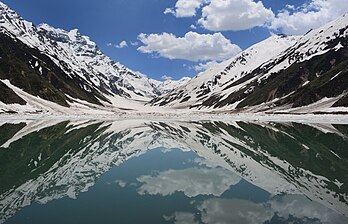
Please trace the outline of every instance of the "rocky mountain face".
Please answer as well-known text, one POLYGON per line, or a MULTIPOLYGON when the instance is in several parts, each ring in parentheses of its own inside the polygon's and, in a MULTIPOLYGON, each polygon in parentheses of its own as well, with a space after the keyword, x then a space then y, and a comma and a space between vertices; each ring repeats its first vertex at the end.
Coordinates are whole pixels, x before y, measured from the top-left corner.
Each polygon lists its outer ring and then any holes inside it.
MULTIPOLYGON (((78 30, 67 31, 60 29, 54 28, 46 24, 36 26, 22 18, 15 12, 0 2, 0 80, 7 80, 13 85, 32 95, 67 107, 72 103, 82 100, 94 104, 104 105, 113 102, 110 98, 116 96, 131 100, 146 101, 170 90, 183 81, 174 81, 169 85, 159 81, 151 79, 142 74, 132 71, 121 64, 113 61, 99 50, 97 46, 89 37, 81 35, 78 30)), ((0 82, 1 87, 1 102, 6 104, 15 103, 25 105, 26 101, 16 94, 11 87, 4 82, 0 82)))
POLYGON ((188 122, 168 122, 139 120, 127 121, 87 121, 30 120, 5 122, 0 124, 0 175, 2 182, 0 189, 0 224, 22 208, 34 202, 42 204, 65 197, 76 198, 95 184, 99 177, 113 167, 118 166, 132 158, 140 156, 153 149, 161 147, 168 149, 177 148, 187 151, 193 151, 208 163, 228 170, 273 195, 296 195, 301 194, 347 216, 348 212, 347 164, 348 156, 346 150, 348 135, 347 126, 326 124, 316 125, 310 124, 262 122, 255 123, 243 122, 204 121, 188 122))
POLYGON ((232 59, 224 62, 200 74, 183 86, 165 95, 152 100, 152 105, 203 110, 231 110, 256 112, 261 111, 276 113, 299 112, 347 112, 348 102, 348 78, 347 74, 348 62, 348 14, 343 16, 316 30, 312 30, 300 37, 274 36, 249 48, 232 59))

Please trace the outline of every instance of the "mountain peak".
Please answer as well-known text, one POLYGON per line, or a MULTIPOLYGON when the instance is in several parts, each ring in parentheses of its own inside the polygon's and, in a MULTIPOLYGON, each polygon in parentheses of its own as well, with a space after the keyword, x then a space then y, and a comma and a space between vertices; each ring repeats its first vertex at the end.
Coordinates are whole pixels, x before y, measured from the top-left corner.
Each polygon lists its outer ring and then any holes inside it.
POLYGON ((73 29, 68 32, 68 33, 73 36, 76 37, 80 37, 81 35, 78 29, 73 29))
POLYGON ((10 23, 14 23, 12 24, 18 23, 18 20, 23 20, 16 12, 0 1, 0 27, 3 28, 8 28, 10 23))
MULTIPOLYGON (((7 5, 0 1, 0 10, 10 10, 10 9, 7 5)), ((12 10, 11 9, 11 11, 12 11, 12 10)))
POLYGON ((9 23, 18 23, 18 21, 24 21, 24 22, 32 24, 32 23, 29 22, 24 20, 13 10, 5 4, 0 1, 0 27, 3 27, 4 24, 9 23))
POLYGON ((45 23, 41 23, 37 27, 40 33, 44 35, 54 39, 59 42, 69 43, 67 42, 85 44, 90 45, 96 47, 96 43, 90 40, 90 38, 86 36, 82 36, 78 29, 73 29, 69 31, 63 30, 65 29, 57 28, 53 27, 45 23))
MULTIPOLYGON (((44 87, 40 86, 33 90, 30 81, 22 77, 20 72, 1 74, 3 80, 8 79, 14 86, 24 90, 24 91, 49 101, 58 102, 62 105, 67 106, 71 100, 79 102, 82 100, 96 104, 114 104, 116 98, 120 100, 125 100, 134 103, 145 102, 163 93, 162 91, 169 91, 168 86, 164 90, 159 86, 162 82, 153 80, 144 75, 135 73, 120 63, 114 61, 103 53, 89 37, 81 34, 78 29, 73 29, 69 31, 60 28, 56 28, 44 23, 36 26, 20 17, 17 13, 9 8, 5 4, 1 3, 0 12, 0 35, 4 40, 2 44, 6 44, 22 52, 26 59, 18 58, 18 61, 23 62, 20 68, 10 61, 1 61, 16 70, 25 70, 33 77, 44 80, 44 87), (40 89, 53 89, 61 96, 49 96, 40 89), (57 85, 53 87, 51 79, 53 70, 57 73, 58 81, 54 82, 57 85), (21 84, 12 80, 22 80, 21 84), (65 78, 73 81, 65 82, 65 78), (24 50, 19 50, 24 45, 24 50), (41 58, 43 55, 48 57, 41 58), (26 82, 30 83, 26 86, 26 82)), ((178 82, 170 86, 174 88, 183 82, 178 82)), ((32 107, 39 110, 46 110, 36 105, 32 107)), ((15 93, 11 92, 12 95, 22 95, 19 93, 15 93)), ((136 109, 142 105, 135 105, 136 109)), ((7 54, 14 53, 9 50, 7 54)), ((10 90, 13 86, 8 86, 10 90)), ((24 102, 30 103, 26 99, 24 102)), ((17 107, 13 110, 19 110, 17 107)))

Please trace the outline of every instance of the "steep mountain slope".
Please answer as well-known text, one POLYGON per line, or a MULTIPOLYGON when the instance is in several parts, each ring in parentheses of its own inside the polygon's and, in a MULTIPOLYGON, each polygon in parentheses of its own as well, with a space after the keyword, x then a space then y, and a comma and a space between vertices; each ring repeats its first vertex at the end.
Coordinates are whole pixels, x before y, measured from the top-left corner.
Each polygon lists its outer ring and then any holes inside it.
POLYGON ((69 53, 69 61, 66 63, 72 64, 81 76, 83 78, 96 86, 105 88, 108 92, 120 95, 129 98, 136 99, 151 98, 162 93, 157 91, 154 81, 139 73, 136 73, 130 70, 121 64, 113 61, 99 50, 96 45, 89 37, 81 35, 76 29, 68 32, 64 30, 54 28, 46 24, 40 24, 38 27, 38 33, 57 44, 57 46, 69 53))
POLYGON ((239 80, 268 60, 272 59, 278 55, 296 42, 297 37, 280 35, 278 36, 273 36, 263 41, 252 46, 231 59, 223 62, 206 70, 206 71, 199 74, 185 85, 168 94, 155 99, 151 102, 153 105, 187 107, 200 107, 201 102, 211 96, 217 93, 223 92, 226 86, 239 80))
MULTIPOLYGON (((288 42, 290 47, 285 47, 273 55, 268 52, 278 44, 271 44, 258 55, 265 60, 260 60, 259 64, 255 63, 254 66, 238 69, 236 64, 243 63, 248 65, 249 61, 258 61, 252 57, 248 60, 242 54, 253 55, 249 53, 253 48, 247 50, 230 62, 228 61, 206 72, 200 74, 185 86, 164 96, 151 101, 153 105, 196 108, 203 110, 215 110, 238 109, 238 111, 266 111, 275 112, 281 110, 285 112, 313 112, 342 110, 347 112, 346 108, 329 108, 333 107, 347 107, 348 78, 347 74, 348 60, 348 14, 316 30, 312 30, 298 40, 295 44, 288 42), (220 88, 213 87, 217 84, 220 88), (222 80, 226 73, 227 77, 222 80), (200 79, 204 81, 195 81, 200 79), (230 70, 225 70, 232 67, 230 70)), ((260 43, 274 42, 270 39, 260 43)))
MULTIPOLYGON (((99 50, 97 46, 89 37, 81 35, 77 30, 66 31, 54 28, 46 24, 36 26, 24 20, 4 4, 0 2, 0 80, 9 80, 10 84, 15 86, 29 94, 68 108, 73 103, 81 103, 81 101, 99 105, 112 104, 117 104, 117 100, 111 100, 115 97, 144 102, 169 90, 163 88, 164 83, 151 79, 140 73, 132 71, 121 64, 113 61, 99 50)), ((23 105, 27 103, 11 89, 7 82, 0 82, 2 94, 0 100, 4 104, 16 103, 23 105)), ((174 86, 181 84, 183 82, 174 82, 174 86)))
MULTIPOLYGON (((77 77, 71 78, 47 56, 40 53, 37 49, 31 48, 19 41, 15 41, 6 35, 0 33, 0 63, 0 80, 9 80, 14 85, 35 96, 39 96, 43 99, 57 103, 63 106, 68 106, 66 94, 74 98, 78 98, 93 103, 100 104, 99 100, 95 97, 106 100, 97 89, 90 86, 82 79, 77 77), (83 85, 88 92, 81 88, 83 85)), ((26 104, 26 102, 14 93, 12 89, 2 81, 2 91, 5 91, 9 94, 1 95, 1 101, 5 103, 13 103, 26 104)))

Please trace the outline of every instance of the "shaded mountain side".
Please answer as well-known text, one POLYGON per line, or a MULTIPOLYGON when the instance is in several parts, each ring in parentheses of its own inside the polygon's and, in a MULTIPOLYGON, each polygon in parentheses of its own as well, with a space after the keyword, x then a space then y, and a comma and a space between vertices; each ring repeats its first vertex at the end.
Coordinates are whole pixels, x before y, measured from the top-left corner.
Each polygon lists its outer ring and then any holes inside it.
MULTIPOLYGON (((268 78, 261 81, 256 80, 250 83, 240 90, 231 94, 226 98, 221 100, 215 96, 204 101, 202 104, 208 106, 215 103, 214 108, 222 107, 240 101, 237 108, 257 105, 277 99, 281 99, 274 103, 276 107, 287 104, 292 104, 292 107, 301 107, 318 101, 326 97, 330 98, 348 93, 348 53, 347 42, 345 42, 345 47, 337 51, 332 50, 323 55, 316 56, 309 60, 299 63, 295 63, 288 68, 277 73, 272 73, 268 78)), ((338 101, 334 106, 348 106, 346 97, 338 101)), ((252 79, 255 75, 260 74, 261 69, 257 69, 252 73, 245 77, 245 79, 252 79)), ((268 71, 261 71, 265 74, 268 71)))
MULTIPOLYGON (((331 50, 327 53, 323 55, 313 57, 312 59, 300 63, 294 64, 287 69, 276 74, 272 74, 271 77, 257 86, 252 94, 250 95, 238 105, 238 109, 248 105, 255 105, 286 96, 293 92, 290 96, 283 99, 276 103, 277 106, 288 104, 292 104, 292 107, 299 107, 308 105, 318 101, 326 97, 329 98, 338 96, 342 94, 348 94, 348 56, 347 39, 346 39, 340 43, 345 47, 337 51, 331 50)), ((334 105, 336 106, 348 106, 343 100, 334 105)))
MULTIPOLYGON (((24 100, 15 93, 15 92, 2 82, 0 82, 0 101, 6 104, 16 104, 25 105, 26 103, 26 101, 24 100)), ((1 67, 1 63, 0 65, 1 67)), ((1 75, 1 71, 0 73, 1 75)))
MULTIPOLYGON (((37 50, 33 48, 30 48, 18 40, 14 40, 6 35, 0 33, 0 79, 4 80, 8 80, 17 87, 34 96, 38 96, 46 100, 57 103, 63 106, 68 106, 68 102, 71 101, 65 94, 67 94, 72 97, 87 101, 96 104, 101 104, 97 98, 107 101, 106 98, 93 88, 89 87, 87 91, 85 90, 89 85, 83 80, 78 77, 71 78, 48 57, 42 54, 37 50)), ((5 90, 7 94, 0 94, 0 100, 5 103, 17 103, 24 104, 23 100, 22 100, 6 87, 5 90)))

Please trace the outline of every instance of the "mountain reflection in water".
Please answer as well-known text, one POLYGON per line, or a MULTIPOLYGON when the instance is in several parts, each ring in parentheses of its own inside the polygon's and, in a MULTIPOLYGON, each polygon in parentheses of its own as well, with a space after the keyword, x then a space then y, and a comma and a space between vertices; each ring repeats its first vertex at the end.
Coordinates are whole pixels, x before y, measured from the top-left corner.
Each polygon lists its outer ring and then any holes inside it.
POLYGON ((348 223, 348 125, 282 123, 262 122, 256 123, 211 121, 173 122, 129 120, 125 121, 84 121, 26 120, 0 124, 0 223, 163 223, 348 223))

